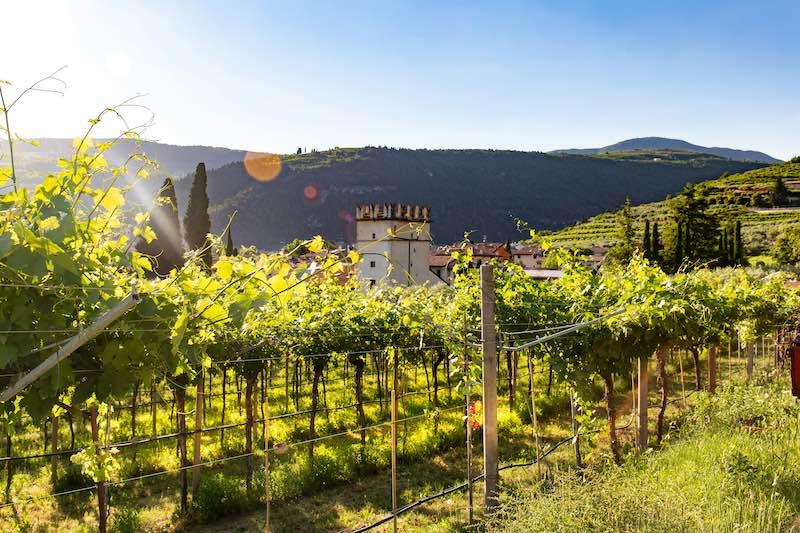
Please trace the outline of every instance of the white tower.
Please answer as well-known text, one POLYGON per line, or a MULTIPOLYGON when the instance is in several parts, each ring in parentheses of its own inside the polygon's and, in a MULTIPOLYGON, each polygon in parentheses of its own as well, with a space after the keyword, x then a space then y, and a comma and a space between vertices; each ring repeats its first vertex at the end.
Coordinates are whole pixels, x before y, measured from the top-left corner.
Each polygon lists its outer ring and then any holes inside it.
POLYGON ((358 266, 358 272, 361 279, 371 284, 386 282, 404 285, 421 284, 426 282, 433 283, 438 279, 429 269, 429 258, 431 250, 430 219, 430 208, 416 205, 392 204, 363 204, 356 208, 356 248, 364 255, 358 266))

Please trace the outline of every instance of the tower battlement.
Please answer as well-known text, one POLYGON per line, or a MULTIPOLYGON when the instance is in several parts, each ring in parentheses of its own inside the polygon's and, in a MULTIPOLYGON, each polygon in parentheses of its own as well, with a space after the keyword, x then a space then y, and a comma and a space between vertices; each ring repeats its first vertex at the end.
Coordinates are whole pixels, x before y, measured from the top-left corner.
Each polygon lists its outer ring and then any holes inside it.
POLYGON ((383 220, 391 220, 421 222, 430 222, 430 208, 425 206, 395 203, 377 203, 373 204, 362 204, 356 207, 356 221, 383 220))

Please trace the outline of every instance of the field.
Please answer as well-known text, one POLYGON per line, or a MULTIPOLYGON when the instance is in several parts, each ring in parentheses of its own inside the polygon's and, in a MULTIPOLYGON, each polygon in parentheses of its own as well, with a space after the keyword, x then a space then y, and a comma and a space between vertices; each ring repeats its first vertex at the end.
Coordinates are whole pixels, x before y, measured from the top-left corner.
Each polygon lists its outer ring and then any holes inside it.
MULTIPOLYGON (((264 407, 263 392, 269 393, 271 527, 273 531, 339 531, 370 523, 391 513, 389 401, 383 388, 379 395, 376 371, 365 377, 364 401, 367 418, 366 446, 361 448, 356 411, 353 407, 352 369, 332 368, 326 374, 321 418, 313 462, 308 455, 309 376, 304 368, 286 380, 284 368, 275 364, 253 392, 260 409, 264 407), (287 385, 294 392, 296 376, 298 394, 284 395, 287 385)), ((200 456, 202 466, 199 489, 193 494, 190 515, 179 518, 180 483, 176 447, 175 405, 169 389, 162 387, 141 391, 136 410, 136 429, 132 428, 131 404, 117 403, 111 417, 110 442, 119 444, 120 481, 111 486, 111 531, 167 531, 176 528, 192 531, 259 530, 264 520, 263 421, 256 420, 253 488, 248 493, 245 442, 244 388, 233 369, 226 372, 226 418, 222 421, 222 374, 210 374, 205 389, 200 456), (161 434, 168 438, 149 442, 161 434)), ((402 369, 399 419, 410 418, 398 423, 398 494, 402 505, 459 484, 466 478, 463 388, 448 380, 444 369, 439 369, 437 390, 428 387, 425 368, 402 369), (440 400, 439 415, 431 404, 435 394, 440 400)), ((52 497, 46 496, 95 486, 66 456, 13 461, 10 493, 15 504, 1 508, 4 530, 57 531, 93 530, 97 519, 93 489, 52 497)), ((533 466, 505 471, 502 476, 506 497, 548 480, 572 479, 575 459, 570 445, 562 442, 571 435, 568 391, 561 385, 549 383, 547 369, 539 369, 534 382, 542 450, 563 444, 544 460, 542 471, 533 466)), ((501 374, 499 427, 502 465, 536 460, 536 441, 531 423, 526 370, 521 365, 513 409, 509 405, 508 374, 501 374)), ((398 520, 402 531, 458 531, 467 525, 464 489, 421 505, 398 520)), ((690 390, 695 379, 689 354, 676 352, 669 364, 671 399, 666 418, 680 424, 684 397, 692 405, 699 399, 690 390)), ((12 452, 15 456, 52 452, 52 427, 29 425, 27 431, 14 437, 12 452)), ((92 445, 86 421, 74 420, 71 430, 61 414, 56 450, 92 445)), ((583 459, 602 477, 609 459, 598 436, 583 437, 583 459)), ((732 359, 721 360, 719 380, 725 384, 742 379, 744 362, 734 351, 732 359)), ((480 431, 473 433, 473 476, 482 471, 480 431)), ((756 368, 770 369, 772 345, 765 340, 756 368)), ((482 517, 482 483, 475 482, 475 518, 482 517)), ((631 421, 622 427, 626 449, 633 450, 631 421)), ((618 400, 624 412, 631 412, 631 393, 620 393, 618 400)), ((651 408, 659 401, 655 378, 651 385, 651 408)), ((665 442, 684 433, 670 430, 665 442)), ((196 388, 188 388, 188 396, 196 396, 196 388)), ((619 381, 619 390, 626 390, 625 380, 619 381)))

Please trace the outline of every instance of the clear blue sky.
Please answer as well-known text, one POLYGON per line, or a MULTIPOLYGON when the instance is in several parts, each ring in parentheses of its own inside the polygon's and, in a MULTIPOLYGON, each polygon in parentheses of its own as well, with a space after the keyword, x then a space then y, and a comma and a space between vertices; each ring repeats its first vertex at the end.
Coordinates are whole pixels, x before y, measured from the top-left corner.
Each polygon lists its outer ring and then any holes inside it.
POLYGON ((5 52, 0 63, 0 78, 14 82, 12 90, 62 65, 70 65, 62 76, 69 85, 65 97, 40 94, 29 98, 12 117, 21 133, 32 136, 77 136, 97 109, 137 93, 148 93, 144 100, 157 115, 149 137, 176 144, 204 144, 280 152, 337 146, 486 147, 533 150, 606 145, 628 137, 656 135, 682 138, 698 144, 762 150, 783 159, 800 153, 800 1, 683 1, 380 2, 345 2, 101 1, 39 2, 11 0, 3 3, 5 52))

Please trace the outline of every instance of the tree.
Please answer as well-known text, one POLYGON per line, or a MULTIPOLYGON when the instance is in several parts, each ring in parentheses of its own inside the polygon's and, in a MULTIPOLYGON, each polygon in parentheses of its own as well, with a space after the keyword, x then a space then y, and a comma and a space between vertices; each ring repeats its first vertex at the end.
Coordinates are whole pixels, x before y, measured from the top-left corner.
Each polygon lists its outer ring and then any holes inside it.
POLYGON ((155 274, 162 277, 167 276, 172 269, 181 267, 184 263, 183 255, 184 247, 181 236, 176 197, 173 183, 170 178, 166 178, 155 201, 149 217, 149 223, 156 237, 149 242, 144 238, 140 238, 136 244, 136 250, 150 258, 155 274))
POLYGON ((729 237, 727 227, 723 228, 721 245, 720 252, 721 262, 723 266, 730 265, 729 237))
POLYGON ((633 218, 630 200, 627 197, 617 217, 618 221, 617 237, 619 242, 612 248, 608 252, 607 257, 614 261, 621 263, 627 263, 633 256, 637 248, 635 241, 635 232, 633 228, 633 218))
POLYGON ((800 227, 796 226, 788 229, 783 232, 776 241, 772 250, 772 254, 775 259, 781 263, 786 264, 797 264, 800 260, 800 227))
POLYGON ((789 191, 781 177, 777 177, 774 184, 773 188, 770 194, 770 199, 772 207, 778 207, 786 205, 789 193, 789 191))
POLYGON ((684 260, 683 237, 683 229, 681 221, 677 222, 676 235, 676 240, 674 256, 674 266, 676 270, 679 269, 684 260))
POLYGON ((208 266, 212 264, 212 256, 211 251, 207 244, 208 235, 211 230, 211 223, 208 211, 209 201, 207 193, 207 176, 204 162, 200 162, 197 166, 191 188, 187 208, 183 222, 186 245, 193 250, 203 250, 201 254, 204 263, 208 266))
POLYGON ((737 219, 735 227, 735 251, 734 264, 739 265, 745 265, 745 256, 741 232, 741 221, 737 219))
POLYGON ((676 239, 674 256, 678 264, 678 258, 683 259, 694 265, 716 263, 719 259, 717 252, 718 237, 720 224, 716 216, 710 209, 707 188, 693 184, 687 184, 679 195, 669 201, 668 205, 674 219, 681 227, 680 239, 676 239), (680 255, 677 248, 678 240, 681 244, 680 255))
POLYGON ((650 224, 649 220, 645 220, 645 227, 643 236, 642 249, 643 256, 648 260, 652 260, 653 258, 650 229, 650 224))
POLYGON ((234 245, 232 235, 231 227, 229 226, 226 231, 226 238, 225 255, 230 257, 238 255, 238 249, 234 245))
POLYGON ((652 232, 652 236, 651 245, 652 251, 651 253, 653 262, 657 264, 661 262, 661 256, 660 252, 661 248, 660 237, 659 231, 658 222, 654 222, 652 232))
POLYGON ((302 153, 302 147, 298 147, 296 154, 297 155, 301 155, 302 153))

